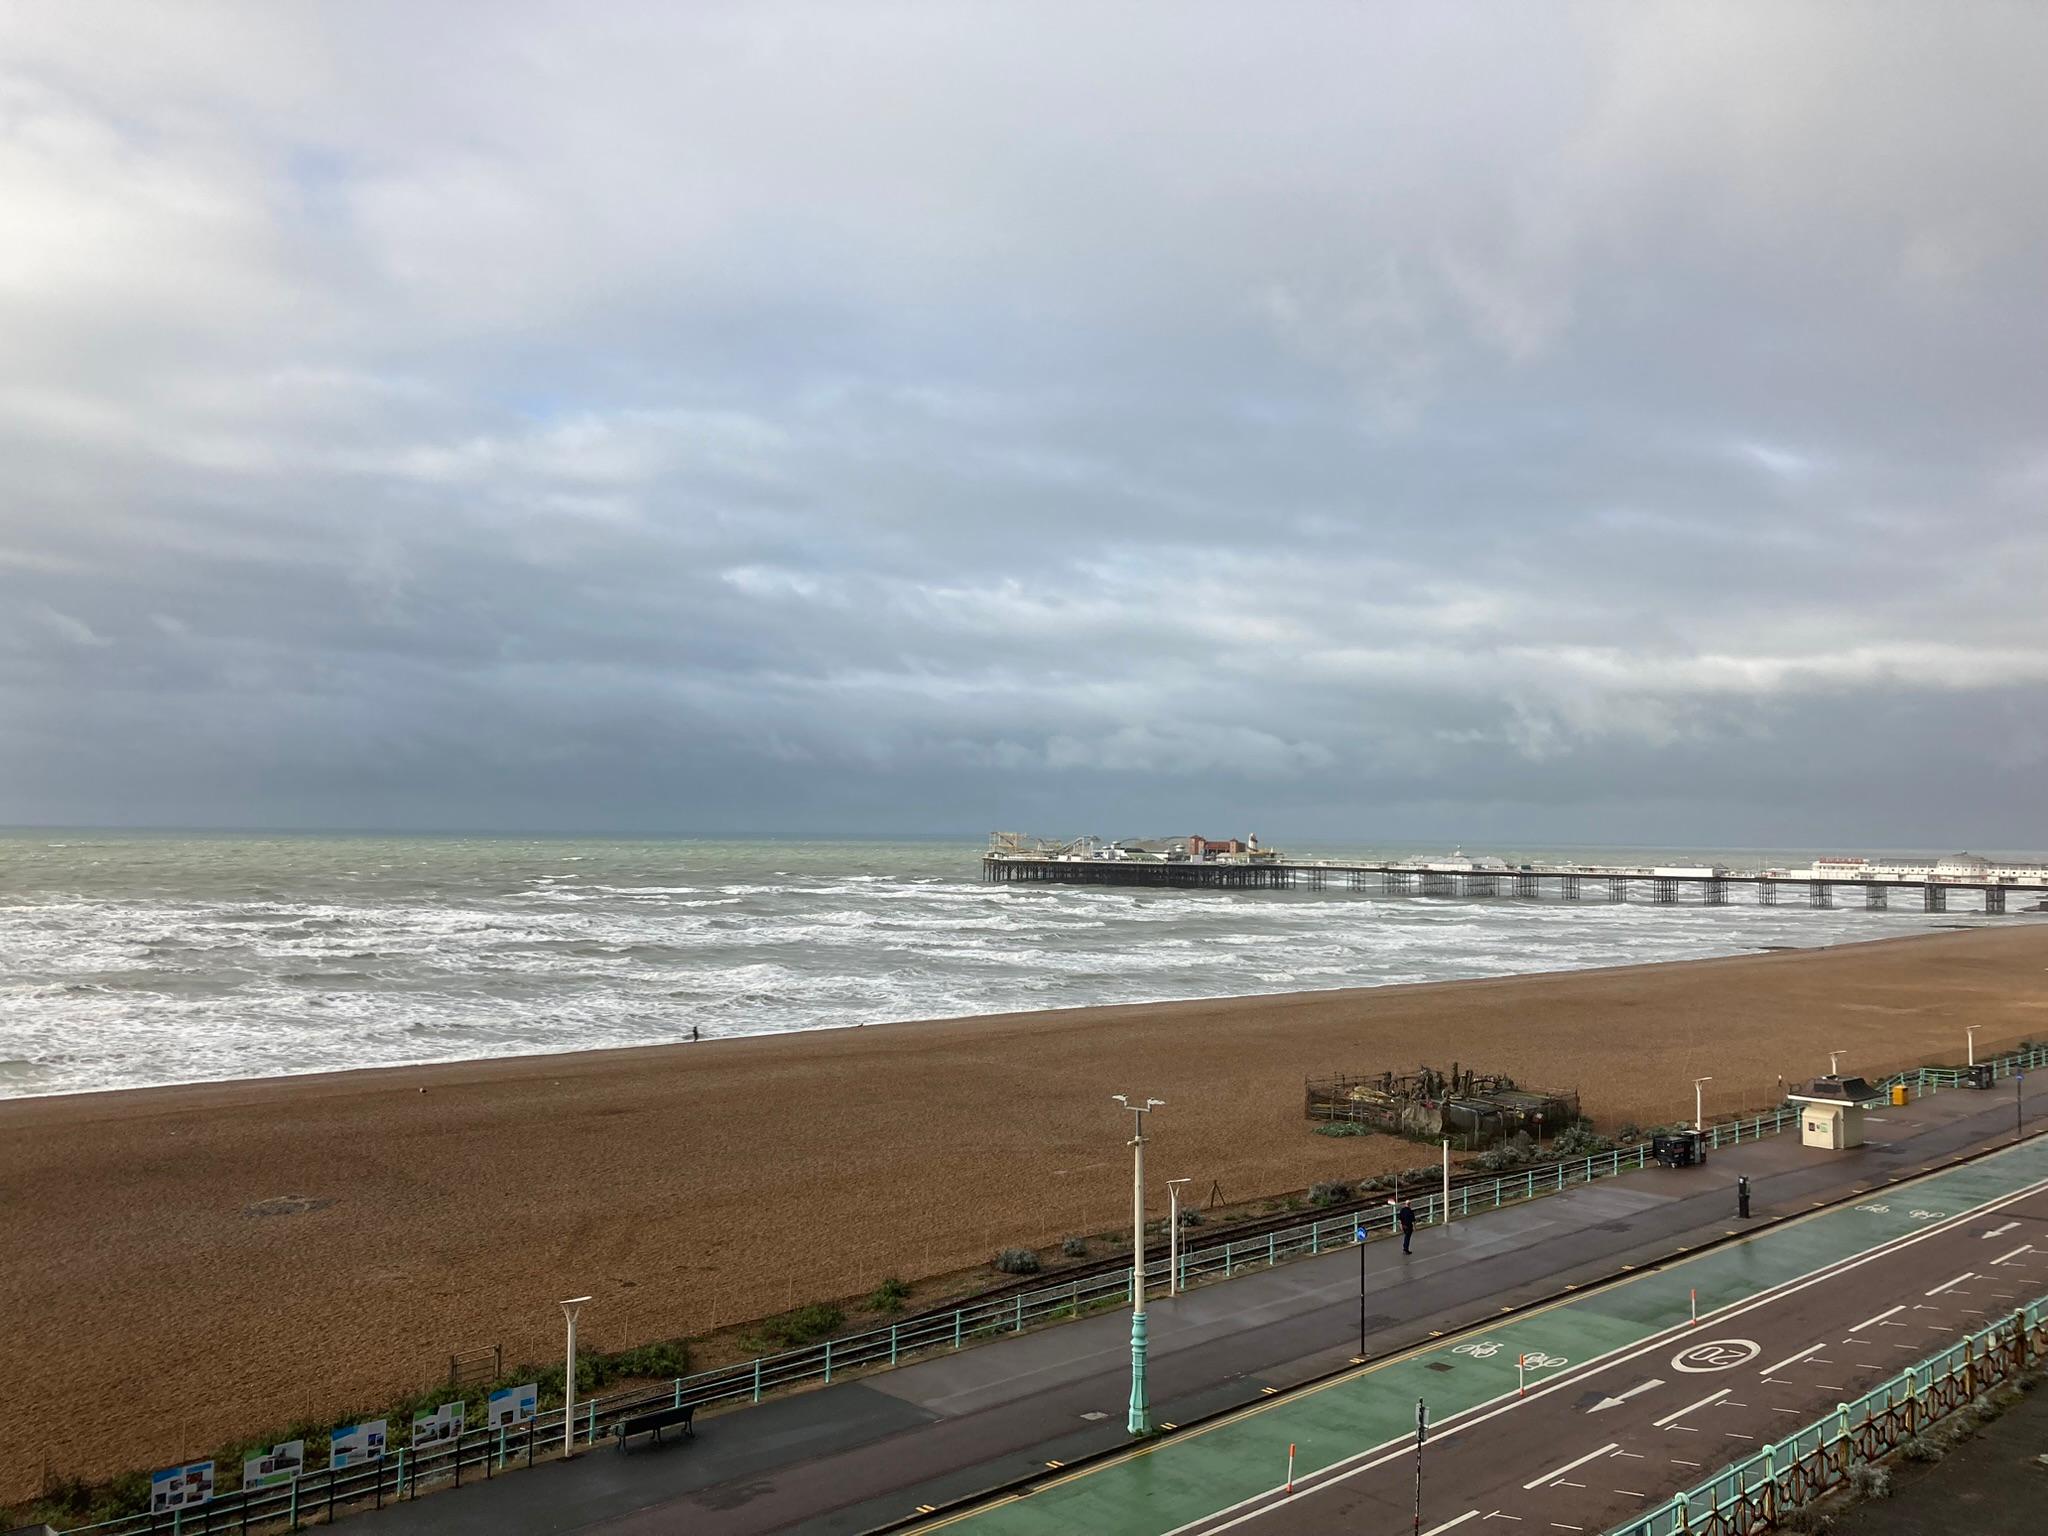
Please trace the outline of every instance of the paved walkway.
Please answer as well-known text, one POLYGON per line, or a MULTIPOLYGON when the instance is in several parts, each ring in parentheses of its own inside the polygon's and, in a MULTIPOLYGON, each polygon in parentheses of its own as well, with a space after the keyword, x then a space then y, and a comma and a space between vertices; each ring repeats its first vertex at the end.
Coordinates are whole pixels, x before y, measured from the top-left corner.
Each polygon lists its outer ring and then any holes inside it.
MULTIPOLYGON (((543 1536, 580 1530, 628 1536, 679 1529, 724 1536, 788 1530, 846 1536, 1122 1445, 1128 1386, 1128 1317, 1112 1312, 700 1421, 697 1440, 623 1455, 606 1450, 369 1516, 391 1530, 543 1536)), ((1788 1215, 2012 1136, 2012 1096, 1956 1090, 1872 1117, 1872 1145, 1850 1155, 1807 1152, 1787 1135, 1717 1153, 1704 1169, 1643 1171, 1420 1233, 1410 1258, 1389 1242, 1368 1244, 1368 1353, 1382 1357, 1428 1337, 1734 1231, 1734 1177, 1751 1177, 1757 1216, 1788 1215)), ((1185 1424, 1341 1368, 1358 1350, 1358 1256, 1347 1250, 1246 1275, 1152 1306, 1152 1394, 1156 1420, 1185 1424)), ((2029 1122, 2048 1120, 2048 1072, 2027 1080, 2029 1122)))

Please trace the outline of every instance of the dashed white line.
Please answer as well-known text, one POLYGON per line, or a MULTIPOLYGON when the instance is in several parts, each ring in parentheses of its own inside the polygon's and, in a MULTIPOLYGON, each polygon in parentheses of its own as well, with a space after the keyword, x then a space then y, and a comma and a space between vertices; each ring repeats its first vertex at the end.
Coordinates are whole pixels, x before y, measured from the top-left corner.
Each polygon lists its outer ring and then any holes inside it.
POLYGON ((1596 1450, 1541 1475, 1523 1485, 1526 1490, 1533 1490, 1579 1467, 1606 1455, 1619 1447, 1617 1443, 1610 1442, 1596 1450))
POLYGON ((1948 1291, 1962 1282, 1975 1277, 1975 1272, 1967 1271, 1951 1279, 1940 1284, 1923 1294, 1930 1298, 1948 1291))
POLYGON ((1851 1330, 1852 1334, 1879 1323, 1906 1309, 1906 1304, 1898 1304, 1855 1325, 1851 1330))
POLYGON ((1698 1409, 1728 1396, 1731 1389, 1722 1389, 1688 1406, 1654 1422, 1653 1427, 1664 1428, 1674 1425, 1676 1421, 1698 1409))
POLYGON ((1423 1533, 1423 1536, 1439 1536, 1439 1533, 1451 1530, 1467 1521, 1480 1515, 1478 1510, 1474 1509, 1438 1525, 1423 1533))
POLYGON ((2025 1244, 1991 1261, 1994 1266, 2006 1263, 2032 1250, 2032 1244, 2025 1244))
POLYGON ((1783 1368, 1803 1360, 1825 1347, 1825 1343, 1818 1343, 1761 1371, 1760 1375, 1767 1377, 1773 1376, 1783 1368))

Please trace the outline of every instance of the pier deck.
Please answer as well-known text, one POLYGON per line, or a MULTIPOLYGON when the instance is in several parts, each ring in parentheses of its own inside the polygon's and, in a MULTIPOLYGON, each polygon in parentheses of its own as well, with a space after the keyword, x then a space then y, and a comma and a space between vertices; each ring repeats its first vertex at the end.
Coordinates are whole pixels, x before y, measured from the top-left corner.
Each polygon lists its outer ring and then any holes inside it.
POLYGON ((982 860, 983 880, 1001 883, 1039 883, 1191 889, 1324 889, 1334 886, 1386 895, 1622 902, 1646 895, 1650 904, 1726 905, 1732 892, 1746 888, 1759 905, 1799 904, 1828 909, 1858 896, 1867 910, 1886 910, 1895 896, 1928 912, 1956 910, 1996 914, 2048 908, 2048 883, 1816 878, 1758 872, 1695 874, 1544 868, 1445 871, 1406 864, 1240 858, 1209 860, 1172 860, 1034 857, 991 853, 982 860))

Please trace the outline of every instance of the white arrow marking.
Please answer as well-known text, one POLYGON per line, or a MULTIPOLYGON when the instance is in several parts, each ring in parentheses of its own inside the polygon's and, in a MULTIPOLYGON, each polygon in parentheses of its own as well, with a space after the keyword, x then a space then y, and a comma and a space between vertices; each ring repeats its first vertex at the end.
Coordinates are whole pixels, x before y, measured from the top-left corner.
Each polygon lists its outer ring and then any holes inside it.
POLYGON ((1980 1235, 1984 1238, 1991 1238, 2013 1230, 2020 1224, 2016 1221, 2008 1221, 2003 1225, 1987 1230, 1980 1235))
POLYGON ((1637 1395, 1647 1392, 1664 1384, 1663 1379, 1650 1379, 1617 1395, 1606 1397, 1587 1411, 1594 1413, 1616 1406, 1637 1395))

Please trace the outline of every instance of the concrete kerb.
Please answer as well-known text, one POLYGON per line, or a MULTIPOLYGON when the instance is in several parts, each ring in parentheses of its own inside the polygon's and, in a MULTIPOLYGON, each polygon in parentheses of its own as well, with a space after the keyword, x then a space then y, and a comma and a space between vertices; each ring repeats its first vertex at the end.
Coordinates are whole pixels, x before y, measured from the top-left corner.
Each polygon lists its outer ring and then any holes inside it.
MULTIPOLYGON (((1400 1344, 1387 1354, 1315 1374, 1267 1396, 1264 1391, 1132 1443, 1117 1445, 1066 1460, 1055 1472, 1033 1472, 866 1529, 859 1536, 892 1536, 1057 1482, 1217 1425, 1254 1408, 1262 1408, 1441 1347, 1443 1341, 1485 1326, 1491 1326, 1587 1296, 1782 1226, 1799 1222, 1863 1199, 1871 1189, 1857 1189, 1803 1211, 1753 1219, 1748 1229, 1725 1233, 1583 1281, 1568 1283, 1542 1295, 1400 1344)), ((1894 1184, 1949 1171, 2009 1150, 2013 1146, 2048 1136, 2048 1131, 2037 1131, 2026 1137, 1930 1163, 1911 1172, 1885 1175, 1883 1183, 1894 1184)))

